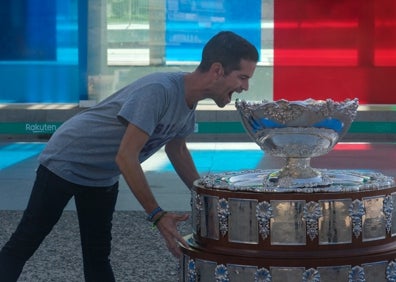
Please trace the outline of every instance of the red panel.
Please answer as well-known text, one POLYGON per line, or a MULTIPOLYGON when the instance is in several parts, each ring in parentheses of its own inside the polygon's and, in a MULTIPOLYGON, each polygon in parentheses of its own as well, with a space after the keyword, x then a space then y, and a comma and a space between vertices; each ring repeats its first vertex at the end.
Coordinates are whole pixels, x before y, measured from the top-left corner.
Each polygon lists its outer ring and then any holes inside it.
POLYGON ((320 99, 331 98, 338 100, 358 97, 361 104, 396 104, 396 1, 392 0, 292 0, 275 0, 274 5, 274 100, 283 98, 291 100, 299 100, 309 98, 320 99))

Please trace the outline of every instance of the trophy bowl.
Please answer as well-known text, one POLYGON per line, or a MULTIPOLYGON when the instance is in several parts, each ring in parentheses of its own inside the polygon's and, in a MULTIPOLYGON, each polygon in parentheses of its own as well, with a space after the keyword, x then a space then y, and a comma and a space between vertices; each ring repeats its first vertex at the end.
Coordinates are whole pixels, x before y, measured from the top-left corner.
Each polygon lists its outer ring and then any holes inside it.
POLYGON ((264 185, 270 187, 326 187, 332 184, 331 178, 324 173, 310 166, 310 159, 330 152, 342 137, 346 134, 357 114, 358 98, 337 102, 331 99, 323 100, 308 99, 301 101, 289 101, 283 99, 276 101, 251 102, 237 99, 235 105, 241 117, 242 123, 247 133, 259 146, 263 150, 273 156, 285 158, 287 163, 279 170, 272 172, 264 178, 264 185))

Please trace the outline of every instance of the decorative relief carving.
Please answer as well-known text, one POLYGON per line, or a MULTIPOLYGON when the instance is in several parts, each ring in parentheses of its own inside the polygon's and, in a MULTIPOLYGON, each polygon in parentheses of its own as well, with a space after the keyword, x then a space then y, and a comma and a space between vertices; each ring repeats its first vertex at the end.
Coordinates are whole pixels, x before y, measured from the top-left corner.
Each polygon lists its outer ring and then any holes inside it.
POLYGON ((269 228, 269 223, 272 216, 272 207, 270 203, 265 201, 263 201, 258 204, 256 208, 256 215, 259 225, 259 233, 264 240, 268 237, 270 231, 269 228))
POLYGON ((229 209, 229 204, 227 200, 223 198, 219 200, 218 205, 218 212, 220 228, 220 231, 223 236, 228 232, 228 218, 230 214, 229 209))
POLYGON ((362 218, 365 213, 364 203, 360 200, 356 199, 351 204, 349 210, 350 215, 352 219, 352 223, 353 227, 352 226, 353 233, 357 239, 359 237, 362 231, 362 218))
POLYGON ((318 237, 318 221, 319 219, 322 215, 322 209, 319 203, 317 202, 311 201, 304 206, 303 217, 306 222, 307 226, 307 235, 311 238, 309 239, 314 240, 317 235, 318 237))

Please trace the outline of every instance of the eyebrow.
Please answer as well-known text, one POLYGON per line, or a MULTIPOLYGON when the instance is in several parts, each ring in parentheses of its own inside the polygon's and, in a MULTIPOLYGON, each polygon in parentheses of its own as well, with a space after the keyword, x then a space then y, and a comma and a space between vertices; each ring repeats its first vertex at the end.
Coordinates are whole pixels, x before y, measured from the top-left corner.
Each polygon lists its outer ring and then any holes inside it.
POLYGON ((241 74, 240 76, 239 74, 239 77, 244 78, 250 78, 250 76, 245 74, 241 74))

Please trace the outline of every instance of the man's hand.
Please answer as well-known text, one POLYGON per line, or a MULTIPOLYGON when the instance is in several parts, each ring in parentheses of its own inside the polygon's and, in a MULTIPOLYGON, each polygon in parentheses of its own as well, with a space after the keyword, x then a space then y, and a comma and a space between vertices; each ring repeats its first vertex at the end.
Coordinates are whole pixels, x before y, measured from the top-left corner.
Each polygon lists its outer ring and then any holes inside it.
POLYGON ((188 214, 181 215, 173 213, 166 213, 158 222, 156 225, 161 234, 165 240, 168 249, 175 257, 179 258, 182 256, 182 252, 180 248, 179 243, 188 248, 188 244, 187 243, 178 231, 177 227, 180 222, 185 221, 189 218, 188 214))

